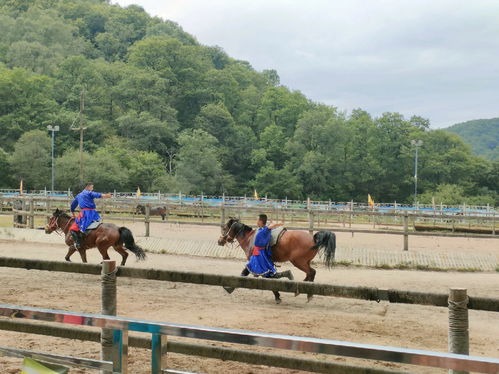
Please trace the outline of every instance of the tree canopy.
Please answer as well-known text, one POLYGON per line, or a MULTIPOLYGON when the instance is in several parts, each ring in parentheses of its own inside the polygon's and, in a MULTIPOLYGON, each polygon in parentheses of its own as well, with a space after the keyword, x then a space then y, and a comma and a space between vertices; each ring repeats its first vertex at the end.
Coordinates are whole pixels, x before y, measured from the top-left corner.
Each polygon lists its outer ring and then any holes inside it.
MULTIPOLYGON (((85 93, 84 176, 93 181, 99 190, 156 190, 189 193, 252 195, 254 189, 270 198, 341 200, 365 201, 368 193, 377 201, 412 202, 415 152, 411 140, 423 140, 419 150, 418 185, 422 200, 434 195, 454 201, 466 198, 477 203, 497 203, 498 162, 477 156, 461 138, 446 131, 430 129, 428 120, 417 116, 406 118, 398 113, 386 113, 376 118, 360 108, 347 113, 333 106, 315 103, 299 92, 281 85, 277 70, 269 69, 258 72, 247 62, 231 58, 219 46, 204 46, 174 22, 150 16, 139 6, 120 7, 105 0, 8 0, 0 3, 0 187, 16 188, 21 177, 29 189, 50 187, 50 140, 46 125, 59 125, 55 140, 56 168, 56 189, 77 188, 79 175, 78 132, 71 130, 77 124, 81 92, 85 93)), ((497 144, 481 135, 480 142, 490 148, 487 156, 497 151, 497 144)))

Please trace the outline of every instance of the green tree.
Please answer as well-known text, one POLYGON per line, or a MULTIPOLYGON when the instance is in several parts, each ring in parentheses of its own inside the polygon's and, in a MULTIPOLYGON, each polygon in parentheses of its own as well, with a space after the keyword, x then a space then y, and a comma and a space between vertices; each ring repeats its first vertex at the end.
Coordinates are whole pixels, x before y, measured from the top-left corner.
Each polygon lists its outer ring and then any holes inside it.
POLYGON ((5 188, 12 187, 12 182, 11 173, 8 155, 1 147, 0 149, 0 188, 5 188))
POLYGON ((133 147, 140 150, 158 153, 165 157, 169 148, 174 144, 174 138, 178 125, 174 117, 174 110, 171 109, 172 113, 171 118, 174 118, 170 122, 162 121, 145 112, 138 114, 131 111, 125 115, 117 119, 119 134, 125 138, 131 140, 133 147))
POLYGON ((227 145, 234 139, 234 121, 230 113, 226 108, 223 103, 216 103, 214 104, 209 104, 201 108, 201 110, 194 122, 195 127, 203 130, 215 137, 222 145, 227 145))
POLYGON ((290 170, 286 168, 277 170, 271 162, 270 162, 263 166, 257 174, 253 186, 261 196, 267 195, 270 198, 285 199, 283 198, 296 199, 304 198, 302 193, 303 187, 300 183, 297 177, 292 174, 290 170))
POLYGON ((16 142, 10 162, 15 180, 23 180, 27 189, 42 189, 50 185, 50 168, 51 142, 49 136, 44 132, 40 130, 33 130, 23 134, 20 139, 16 142))
POLYGON ((183 193, 193 193, 198 194, 202 193, 209 194, 220 194, 226 186, 222 186, 223 178, 223 174, 217 142, 216 138, 201 129, 195 129, 193 130, 187 130, 181 133, 178 139, 179 147, 176 176, 183 193))
POLYGON ((58 109, 55 102, 51 97, 52 89, 51 83, 49 78, 44 76, 39 76, 17 68, 12 70, 3 68, 0 64, 0 130, 0 143, 4 149, 8 152, 12 151, 15 141, 24 133, 35 129, 44 129, 58 109))

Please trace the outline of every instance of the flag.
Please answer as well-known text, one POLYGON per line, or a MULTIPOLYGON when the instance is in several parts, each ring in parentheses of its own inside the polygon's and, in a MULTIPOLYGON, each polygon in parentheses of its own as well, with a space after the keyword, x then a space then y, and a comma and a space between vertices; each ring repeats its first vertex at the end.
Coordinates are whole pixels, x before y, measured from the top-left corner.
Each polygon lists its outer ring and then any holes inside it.
POLYGON ((374 202, 370 194, 368 194, 368 205, 372 207, 374 207, 374 202))
POLYGON ((259 200, 259 199, 256 189, 254 189, 254 198, 255 200, 259 200))
POLYGON ((58 365, 41 363, 32 359, 25 357, 23 361, 23 369, 21 374, 65 374, 69 372, 68 368, 58 365))
POLYGON ((140 187, 137 188, 136 197, 139 198, 141 197, 141 194, 140 187))
POLYGON ((23 193, 23 181, 21 178, 20 185, 20 195, 24 194, 23 193))

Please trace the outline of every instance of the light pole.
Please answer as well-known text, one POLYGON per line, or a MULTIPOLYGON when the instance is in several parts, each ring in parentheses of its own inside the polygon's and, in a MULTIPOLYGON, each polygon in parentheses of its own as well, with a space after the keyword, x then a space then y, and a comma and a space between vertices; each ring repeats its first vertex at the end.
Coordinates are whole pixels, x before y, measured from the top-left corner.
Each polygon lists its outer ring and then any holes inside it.
POLYGON ((55 132, 59 130, 59 126, 53 126, 49 125, 48 124, 47 129, 52 132, 52 138, 51 146, 52 144, 51 158, 52 162, 51 177, 51 188, 52 194, 54 191, 55 169, 54 160, 54 146, 55 132))
POLYGON ((420 140, 411 140, 411 146, 412 144, 415 148, 415 163, 414 170, 415 168, 414 177, 415 186, 414 191, 414 205, 418 204, 417 203, 417 177, 418 157, 418 151, 419 147, 424 143, 420 140))

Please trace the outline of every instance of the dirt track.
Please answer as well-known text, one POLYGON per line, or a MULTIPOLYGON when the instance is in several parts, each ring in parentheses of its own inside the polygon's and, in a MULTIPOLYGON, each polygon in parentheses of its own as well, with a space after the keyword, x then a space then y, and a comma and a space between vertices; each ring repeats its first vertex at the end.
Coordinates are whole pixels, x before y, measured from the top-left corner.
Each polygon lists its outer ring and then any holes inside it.
MULTIPOLYGON (((312 303, 306 304, 304 295, 295 298, 289 294, 283 294, 283 304, 275 306, 271 292, 247 290, 237 290, 230 296, 217 287, 124 279, 119 279, 118 315, 138 318, 299 335, 367 343, 443 351, 447 351, 447 309, 434 307, 380 303, 338 298, 316 297, 312 303)), ((0 273, 0 299, 2 303, 26 305, 95 313, 99 313, 100 284, 98 277, 3 268, 0 273)), ((361 285, 427 291, 447 292, 449 287, 466 287, 470 295, 499 297, 499 273, 418 272, 414 271, 378 270, 339 267, 329 270, 318 267, 317 282, 353 285, 361 285)), ((243 261, 222 259, 150 254, 147 262, 140 264, 131 261, 129 265, 202 272, 238 274, 243 265, 243 261)), ((0 336, 0 345, 50 351, 97 358, 100 347, 96 344, 6 332, 0 336)), ((470 354, 499 357, 499 316, 495 313, 470 311, 470 354)), ((170 354, 169 367, 203 373, 286 373, 291 371, 170 354)), ((63 245, 0 241, 0 256, 7 256, 61 260, 66 251, 63 245)), ((131 373, 147 373, 148 351, 132 349, 131 373)), ((1 373, 19 373, 20 360, 0 357, 1 373)), ((96 249, 88 252, 90 262, 97 263, 100 259, 96 249)), ((412 372, 442 372, 414 367, 404 367, 412 372)), ((347 362, 370 366, 372 362, 348 359, 347 362)), ((376 365, 392 368, 405 368, 397 365, 382 363, 376 365)), ((343 362, 343 358, 331 357, 328 359, 343 362)), ((77 369, 71 373, 84 373, 89 371, 77 369)), ((295 277, 302 277, 301 273, 294 269, 295 277)), ((118 254, 111 252, 112 257, 118 260, 118 254)), ((281 269, 291 268, 286 263, 281 269)))

